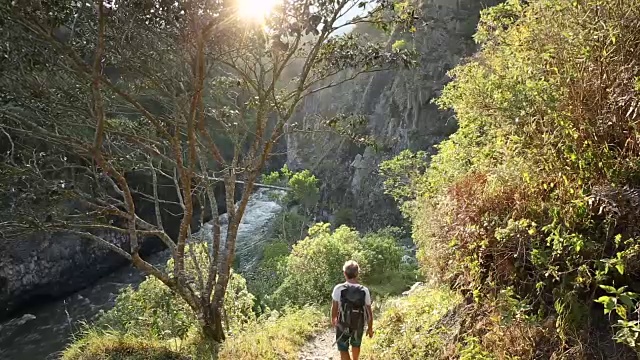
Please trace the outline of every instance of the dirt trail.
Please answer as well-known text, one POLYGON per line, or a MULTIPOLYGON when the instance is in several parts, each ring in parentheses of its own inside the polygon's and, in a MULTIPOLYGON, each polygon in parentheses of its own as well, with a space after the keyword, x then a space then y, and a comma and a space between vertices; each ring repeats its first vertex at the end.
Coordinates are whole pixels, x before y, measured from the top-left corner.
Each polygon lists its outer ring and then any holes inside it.
POLYGON ((299 360, 339 360, 340 356, 335 343, 335 332, 329 330, 319 334, 308 342, 302 350, 299 356, 299 360))

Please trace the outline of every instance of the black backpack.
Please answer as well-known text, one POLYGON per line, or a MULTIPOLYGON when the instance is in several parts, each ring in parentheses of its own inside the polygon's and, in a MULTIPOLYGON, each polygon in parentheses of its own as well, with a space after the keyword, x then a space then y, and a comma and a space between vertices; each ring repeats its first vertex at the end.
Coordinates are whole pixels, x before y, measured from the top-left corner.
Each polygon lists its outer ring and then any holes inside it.
POLYGON ((367 315, 365 305, 366 294, 363 287, 357 284, 352 285, 350 284, 345 286, 340 295, 340 304, 338 316, 338 326, 343 334, 357 336, 358 333, 363 332, 367 315))

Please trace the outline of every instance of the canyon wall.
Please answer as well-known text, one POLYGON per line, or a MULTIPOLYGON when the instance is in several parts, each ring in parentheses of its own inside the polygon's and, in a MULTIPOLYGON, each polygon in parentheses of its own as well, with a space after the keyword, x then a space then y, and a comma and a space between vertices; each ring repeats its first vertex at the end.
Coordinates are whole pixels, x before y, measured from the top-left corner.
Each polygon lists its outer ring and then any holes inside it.
POLYGON ((309 168, 323 180, 323 199, 326 213, 338 213, 347 219, 338 222, 357 226, 362 231, 401 223, 401 217, 393 200, 384 194, 383 180, 378 174, 378 167, 381 162, 396 155, 403 149, 436 151, 435 146, 457 129, 455 118, 451 112, 439 110, 432 100, 438 97, 443 87, 449 80, 447 72, 477 50, 472 38, 478 23, 480 11, 484 8, 495 5, 498 1, 456 0, 419 0, 422 20, 417 32, 411 36, 392 34, 388 44, 402 38, 420 53, 418 68, 408 70, 398 70, 362 75, 355 80, 313 95, 305 99, 293 121, 304 132, 293 132, 287 137, 288 153, 287 164, 294 169, 309 168), (360 145, 327 131, 317 120, 318 116, 329 117, 341 113, 346 114, 355 113, 364 115, 367 121, 366 133, 375 140, 375 146, 360 145))

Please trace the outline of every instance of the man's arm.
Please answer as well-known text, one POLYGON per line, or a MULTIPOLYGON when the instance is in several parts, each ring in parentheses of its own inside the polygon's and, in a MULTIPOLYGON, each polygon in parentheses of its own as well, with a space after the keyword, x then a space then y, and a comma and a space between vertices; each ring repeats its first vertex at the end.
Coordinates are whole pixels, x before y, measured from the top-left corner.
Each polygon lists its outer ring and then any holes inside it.
POLYGON ((338 305, 339 305, 338 301, 333 300, 332 303, 331 314, 331 318, 332 324, 334 327, 337 326, 338 309, 338 305))
POLYGON ((373 317, 372 306, 370 305, 366 305, 366 310, 368 313, 368 328, 367 333, 369 337, 372 337, 373 335, 373 317))
POLYGON ((368 321, 367 334, 370 338, 373 337, 373 319, 372 302, 371 295, 369 289, 366 289, 365 294, 365 302, 367 314, 368 321))

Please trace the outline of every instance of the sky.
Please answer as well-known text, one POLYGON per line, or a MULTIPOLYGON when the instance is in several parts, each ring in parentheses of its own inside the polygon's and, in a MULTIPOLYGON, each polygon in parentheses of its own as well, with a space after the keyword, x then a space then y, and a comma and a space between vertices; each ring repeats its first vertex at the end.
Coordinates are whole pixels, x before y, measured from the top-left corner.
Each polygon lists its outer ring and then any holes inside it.
MULTIPOLYGON (((356 16, 364 14, 366 10, 360 8, 356 6, 348 12, 344 14, 342 18, 338 19, 337 24, 335 25, 340 25, 347 21, 351 20, 352 19, 356 16)), ((349 32, 353 29, 353 25, 339 29, 339 30, 335 33, 339 35, 342 34, 349 32)))

